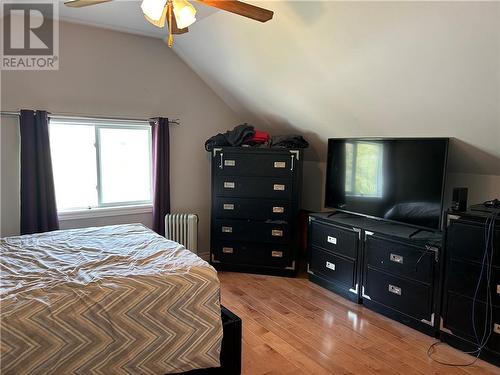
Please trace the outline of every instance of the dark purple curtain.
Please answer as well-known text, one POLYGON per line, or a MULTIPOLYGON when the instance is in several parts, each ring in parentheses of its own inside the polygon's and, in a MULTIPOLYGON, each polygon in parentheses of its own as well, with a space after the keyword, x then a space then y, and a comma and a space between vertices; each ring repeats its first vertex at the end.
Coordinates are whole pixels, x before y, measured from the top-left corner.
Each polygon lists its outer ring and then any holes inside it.
POLYGON ((20 117, 21 159, 21 234, 28 234, 49 231, 59 229, 59 225, 56 205, 48 128, 48 114, 44 111, 21 110, 20 117))
POLYGON ((165 227, 164 222, 166 214, 170 213, 170 172, 169 161, 170 157, 169 146, 169 122, 167 118, 156 118, 150 120, 152 131, 153 174, 153 228, 159 235, 165 235, 165 227))

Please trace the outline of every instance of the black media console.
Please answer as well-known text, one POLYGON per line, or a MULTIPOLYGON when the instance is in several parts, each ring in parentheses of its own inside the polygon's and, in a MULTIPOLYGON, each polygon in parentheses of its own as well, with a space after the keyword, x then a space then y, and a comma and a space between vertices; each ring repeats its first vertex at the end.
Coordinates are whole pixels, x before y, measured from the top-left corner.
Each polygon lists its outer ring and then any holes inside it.
POLYGON ((413 227, 342 213, 323 213, 309 215, 309 254, 308 271, 310 280, 351 300, 430 335, 436 336, 438 332, 439 300, 440 250, 442 246, 442 234, 425 230, 419 231, 413 227))
POLYGON ((439 232, 419 231, 412 227, 343 213, 331 213, 311 214, 309 220, 309 252, 308 271, 310 280, 351 300, 427 334, 437 337, 453 346, 476 355, 477 343, 483 339, 485 343, 479 357, 500 366, 500 216, 494 228, 487 229, 493 210, 484 209, 458 214, 448 212, 446 229, 444 235, 439 232), (484 266, 487 232, 494 243, 488 249, 492 267, 484 266), (491 304, 486 305, 488 279, 491 304))

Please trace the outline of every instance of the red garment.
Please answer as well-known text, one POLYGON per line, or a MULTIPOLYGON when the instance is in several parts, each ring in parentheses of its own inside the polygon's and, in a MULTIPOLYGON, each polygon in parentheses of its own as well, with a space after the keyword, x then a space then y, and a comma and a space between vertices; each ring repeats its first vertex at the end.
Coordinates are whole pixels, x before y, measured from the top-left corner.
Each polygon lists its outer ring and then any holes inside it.
POLYGON ((269 133, 263 131, 255 130, 255 132, 254 136, 246 140, 245 143, 264 143, 268 142, 270 138, 269 133))

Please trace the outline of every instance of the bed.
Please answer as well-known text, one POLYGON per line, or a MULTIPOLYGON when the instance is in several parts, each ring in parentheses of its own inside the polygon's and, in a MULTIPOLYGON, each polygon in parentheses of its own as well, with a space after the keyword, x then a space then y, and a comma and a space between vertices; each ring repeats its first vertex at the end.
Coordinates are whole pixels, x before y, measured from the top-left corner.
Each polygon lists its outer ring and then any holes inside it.
POLYGON ((220 287, 216 272, 209 264, 179 244, 165 239, 140 224, 123 225, 58 231, 0 239, 1 257, 1 374, 157 374, 178 373, 219 366, 222 334, 220 287))

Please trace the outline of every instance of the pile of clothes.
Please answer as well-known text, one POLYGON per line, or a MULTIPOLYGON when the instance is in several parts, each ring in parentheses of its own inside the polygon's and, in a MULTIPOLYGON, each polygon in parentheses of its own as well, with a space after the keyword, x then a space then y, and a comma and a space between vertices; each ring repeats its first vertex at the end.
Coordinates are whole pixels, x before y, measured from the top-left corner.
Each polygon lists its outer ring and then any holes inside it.
POLYGON ((268 132, 256 130, 255 131, 254 126, 245 123, 235 127, 234 129, 228 131, 224 134, 220 133, 208 139, 205 143, 205 150, 210 151, 217 147, 236 147, 243 146, 281 148, 308 148, 308 143, 301 135, 288 135, 270 136, 268 132))

